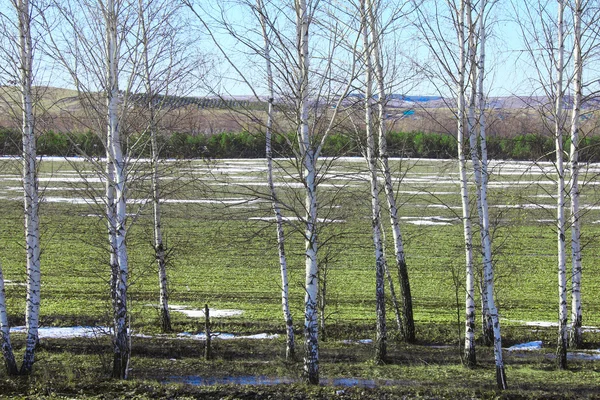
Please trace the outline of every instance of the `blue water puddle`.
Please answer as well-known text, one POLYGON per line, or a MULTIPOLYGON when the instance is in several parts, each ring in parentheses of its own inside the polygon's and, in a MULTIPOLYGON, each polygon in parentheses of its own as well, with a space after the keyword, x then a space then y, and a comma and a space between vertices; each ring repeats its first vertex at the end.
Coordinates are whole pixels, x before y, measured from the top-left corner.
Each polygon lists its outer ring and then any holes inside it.
MULTIPOLYGON (((202 386, 225 385, 229 384, 236 385, 275 385, 284 384, 301 383, 301 381, 296 379, 284 377, 250 376, 236 376, 214 377, 186 376, 171 376, 162 383, 180 383, 198 386, 202 386)), ((329 379, 320 379, 320 385, 325 386, 351 387, 372 388, 383 386, 390 386, 398 383, 391 380, 381 380, 354 378, 333 378, 329 379)))
POLYGON ((531 341, 533 342, 529 342, 515 345, 510 347, 505 350, 509 351, 528 351, 541 350, 542 348, 542 341, 531 341))

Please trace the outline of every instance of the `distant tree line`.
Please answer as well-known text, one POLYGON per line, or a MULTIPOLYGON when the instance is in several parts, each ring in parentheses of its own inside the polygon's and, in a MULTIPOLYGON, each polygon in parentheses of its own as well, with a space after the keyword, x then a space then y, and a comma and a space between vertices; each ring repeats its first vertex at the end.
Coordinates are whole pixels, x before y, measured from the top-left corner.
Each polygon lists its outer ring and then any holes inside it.
MULTIPOLYGON (((166 135, 158 135, 157 140, 163 155, 168 158, 265 158, 265 135, 243 132, 226 132, 209 135, 197 135, 179 132, 166 135)), ((448 159, 453 157, 457 150, 457 141, 453 135, 447 134, 416 132, 387 132, 389 154, 393 157, 448 159)), ((489 137, 487 141, 489 156, 494 159, 542 161, 552 161, 554 155, 553 150, 555 145, 553 137, 530 133, 524 133, 509 137, 489 137)), ((39 136, 37 144, 39 154, 47 156, 76 156, 83 153, 96 157, 103 157, 104 147, 99 137, 93 132, 73 133, 64 133, 49 131, 39 136)), ((332 133, 325 142, 322 153, 326 156, 361 156, 361 144, 357 142, 355 137, 342 133, 332 133)), ((21 151, 21 131, 0 127, 0 154, 4 156, 18 156, 21 151)), ((600 162, 600 136, 589 136, 582 139, 580 158, 582 162, 600 162)), ((129 150, 138 156, 150 156, 151 151, 148 140, 138 140, 140 135, 132 135, 124 146, 129 149, 128 143, 139 143, 129 150)), ((273 153, 275 157, 289 157, 290 150, 283 136, 279 135, 273 138, 273 153)))

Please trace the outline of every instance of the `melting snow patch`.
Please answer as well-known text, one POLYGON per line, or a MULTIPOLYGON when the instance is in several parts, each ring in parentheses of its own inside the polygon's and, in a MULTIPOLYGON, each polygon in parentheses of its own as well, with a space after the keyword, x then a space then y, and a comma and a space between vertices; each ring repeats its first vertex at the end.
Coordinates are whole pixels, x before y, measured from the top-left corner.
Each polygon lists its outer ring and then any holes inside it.
POLYGON ((407 223, 417 225, 426 225, 433 226, 438 225, 436 226, 452 225, 451 221, 456 221, 458 218, 452 218, 437 216, 433 216, 429 217, 399 217, 403 220, 406 220, 407 223))
MULTIPOLYGON (((178 305, 171 305, 168 307, 174 311, 182 313, 192 318, 204 318, 204 310, 192 309, 188 309, 188 306, 178 305)), ((209 309, 209 313, 210 317, 218 318, 238 316, 244 313, 242 310, 230 309, 225 309, 221 310, 217 309, 209 309)))
POLYGON ((558 323, 554 322, 544 321, 524 321, 524 325, 527 326, 546 327, 558 327, 558 323))
POLYGON ((532 341, 534 342, 529 342, 515 345, 508 348, 507 351, 529 351, 540 350, 542 347, 542 341, 532 341))
MULTIPOLYGON (((525 326, 539 327, 546 328, 554 327, 558 327, 558 322, 542 321, 535 321, 513 320, 506 320, 508 321, 521 324, 525 326)), ((590 326, 582 326, 582 330, 592 332, 600 330, 600 327, 590 326)), ((570 323, 568 327, 570 330, 570 323)))
POLYGON ((558 323, 554 322, 544 321, 534 321, 514 320, 506 320, 508 321, 524 325, 524 326, 543 327, 558 327, 558 323))
POLYGON ((261 199, 232 198, 224 198, 222 199, 167 199, 160 201, 163 203, 186 204, 213 204, 234 205, 238 205, 251 204, 265 201, 261 199))
MULTIPOLYGON (((327 219, 319 218, 318 217, 317 222, 324 223, 342 223, 346 222, 345 220, 337 219, 327 219)), ((249 220, 255 220, 268 222, 275 221, 277 217, 250 217, 249 220)), ((299 221, 303 220, 303 219, 296 217, 282 217, 283 222, 284 221, 299 221)))
POLYGON ((511 209, 543 209, 551 206, 552 205, 536 204, 517 204, 513 205, 491 205, 490 208, 511 209))
MULTIPOLYGON (((78 338, 85 337, 89 338, 107 334, 109 332, 109 328, 105 327, 75 326, 73 327, 42 327, 38 329, 39 338, 78 338)), ((14 327, 9 330, 13 333, 26 333, 26 326, 20 326, 18 327, 14 327)))
MULTIPOLYGON (((268 340, 277 338, 280 335, 276 334, 271 334, 263 333, 251 335, 241 335, 237 336, 233 334, 229 333, 224 333, 215 332, 211 333, 211 339, 232 340, 236 339, 241 340, 245 339, 250 340, 268 340)), ((178 337, 183 338, 187 338, 195 340, 206 340, 206 334, 202 332, 197 334, 193 334, 186 332, 177 335, 178 337)))
POLYGON ((373 340, 371 339, 362 339, 358 340, 343 340, 342 343, 347 344, 369 344, 373 343, 373 340))
POLYGON ((16 282, 9 280, 4 280, 4 285, 7 286, 27 286, 27 284, 22 282, 16 282))
POLYGON ((570 353, 567 354, 567 358, 573 360, 580 360, 593 361, 600 360, 600 350, 595 350, 597 351, 582 353, 584 352, 570 353))
POLYGON ((430 220, 426 220, 422 219, 420 220, 416 220, 408 221, 406 222, 414 225, 431 226, 443 226, 452 225, 451 223, 447 222, 442 222, 430 220))

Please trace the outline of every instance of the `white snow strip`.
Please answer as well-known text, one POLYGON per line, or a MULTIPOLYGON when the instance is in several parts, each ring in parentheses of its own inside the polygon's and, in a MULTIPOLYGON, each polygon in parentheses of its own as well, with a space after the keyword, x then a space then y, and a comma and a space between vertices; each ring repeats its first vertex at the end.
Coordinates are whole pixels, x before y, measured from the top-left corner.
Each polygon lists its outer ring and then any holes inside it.
POLYGON ((421 220, 436 221, 451 222, 460 220, 458 218, 446 217, 438 216, 420 217, 402 216, 404 217, 400 217, 400 219, 405 220, 421 220))
POLYGON ((558 323, 556 322, 542 321, 522 321, 524 326, 544 327, 558 327, 558 323))
POLYGON ((428 226, 445 226, 452 225, 452 223, 446 222, 440 222, 429 220, 410 220, 406 222, 413 225, 428 226))
POLYGON ((462 210, 462 206, 450 206, 442 204, 414 204, 416 205, 411 205, 412 207, 419 208, 434 208, 441 209, 458 210, 462 210))
MULTIPOLYGON (((354 187, 360 187, 360 185, 352 184, 332 184, 320 183, 318 186, 321 188, 331 188, 354 187)), ((278 184, 279 187, 294 188, 303 188, 305 184, 298 182, 287 182, 278 184)), ((260 187, 264 186, 268 186, 268 182, 236 182, 235 185, 242 186, 256 186, 260 187)), ((212 182, 207 185, 214 186, 226 186, 233 185, 233 183, 223 182, 212 182)))
POLYGON ((178 204, 216 204, 239 205, 252 204, 260 202, 265 202, 268 200, 259 199, 251 198, 253 199, 239 198, 224 198, 222 199, 167 199, 161 200, 161 203, 178 204))
POLYGON ((513 205, 490 205, 489 208, 512 209, 545 209, 552 206, 553 205, 535 204, 517 204, 513 205))
POLYGON ((515 345, 510 347, 505 350, 509 351, 529 351, 540 350, 542 347, 542 341, 532 341, 534 342, 529 342, 515 345))
MULTIPOLYGON (((231 340, 268 340, 277 338, 280 335, 276 334, 272 334, 262 333, 251 335, 241 335, 237 336, 233 334, 229 333, 224 333, 214 332, 210 334, 212 339, 231 340)), ((193 334, 185 332, 176 335, 181 338, 186 338, 196 340, 206 340, 206 334, 204 333, 193 334)))
MULTIPOLYGON (((182 313, 192 318, 205 318, 204 310, 192 309, 188 309, 188 306, 178 305, 171 305, 168 307, 174 311, 182 313)), ((243 314, 243 310, 231 309, 209 309, 209 313, 210 317, 218 318, 238 316, 243 314)))
POLYGON ((567 358, 573 360, 578 360, 595 361, 600 360, 600 350, 596 350, 594 351, 588 352, 584 353, 584 352, 571 353, 571 352, 567 353, 567 358))
POLYGON ((347 344, 369 344, 373 343, 373 340, 371 339, 362 339, 358 340, 343 340, 342 343, 347 344))
MULTIPOLYGON (((325 223, 344 223, 347 221, 343 220, 329 219, 318 218, 316 222, 325 223)), ((247 219, 251 220, 255 220, 268 222, 275 221, 277 217, 250 217, 247 219)), ((281 218, 285 221, 302 221, 305 220, 298 217, 283 217, 281 218)))
MULTIPOLYGON (((535 321, 513 320, 507 320, 507 321, 524 325, 525 326, 541 327, 545 328, 552 327, 558 327, 558 322, 546 321, 535 321)), ((591 331, 598 329, 600 329, 599 327, 591 326, 582 326, 582 330, 583 329, 591 331)), ((568 326, 570 329, 570 324, 568 326)))
MULTIPOLYGON (((75 326, 73 327, 41 327, 37 330, 40 338, 78 338, 85 337, 90 338, 105 335, 111 330, 106 327, 75 326)), ((19 326, 10 328, 11 333, 21 333, 25 334, 27 332, 25 326, 19 326)))
POLYGON ((7 286, 27 286, 27 284, 23 282, 15 282, 11 280, 4 280, 4 285, 7 286))
POLYGON ((415 195, 456 195, 460 193, 457 191, 431 191, 423 189, 424 190, 401 190, 396 193, 402 194, 415 195))

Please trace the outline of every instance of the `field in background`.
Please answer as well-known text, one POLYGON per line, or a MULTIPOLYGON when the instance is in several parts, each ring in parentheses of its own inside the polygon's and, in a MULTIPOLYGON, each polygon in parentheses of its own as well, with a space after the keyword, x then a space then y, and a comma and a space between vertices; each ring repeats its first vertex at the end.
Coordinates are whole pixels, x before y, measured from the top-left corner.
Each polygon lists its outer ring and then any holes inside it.
MULTIPOLYGON (((281 332, 278 265, 275 244, 275 231, 268 202, 264 160, 222 160, 207 162, 201 161, 165 162, 164 227, 170 255, 170 303, 199 309, 206 303, 218 309, 242 309, 243 315, 219 320, 219 324, 235 333, 281 332)), ((108 323, 108 274, 102 179, 89 163, 48 158, 41 163, 40 186, 45 191, 41 212, 43 228, 43 257, 42 320, 44 325, 66 326, 108 323)), ((523 321, 554 321, 556 317, 556 267, 553 200, 552 165, 499 161, 491 166, 490 199, 494 235, 497 293, 503 325, 523 326, 523 321)), ((398 194, 418 330, 439 322, 450 327, 457 319, 456 298, 457 289, 462 310, 462 289, 464 256, 456 164, 449 160, 393 160, 398 180, 398 194)), ((374 326, 374 269, 370 225, 367 175, 361 158, 328 160, 328 169, 320 185, 322 263, 327 271, 327 325, 336 337, 344 334, 369 336, 374 326)), ((156 332, 157 280, 151 245, 151 213, 146 162, 135 163, 130 177, 128 249, 130 253, 132 325, 141 332, 156 332)), ((21 191, 15 161, 5 159, 1 161, 0 202, 4 211, 0 253, 4 267, 11 320, 20 325, 24 303, 24 255, 21 242, 21 191)), ((584 253, 583 293, 585 325, 600 325, 600 300, 594 294, 600 290, 600 277, 597 259, 600 216, 599 187, 593 178, 600 168, 593 164, 588 168, 581 198, 586 210, 582 222, 584 253)), ((304 268, 300 219, 303 215, 301 184, 294 179, 292 163, 280 159, 277 182, 284 201, 300 214, 287 210, 288 254, 290 258, 292 305, 299 328, 302 313, 304 268)), ((175 330, 197 330, 198 321, 174 312, 175 330)), ((457 339, 453 333, 436 339, 451 343, 457 339)))
MULTIPOLYGON (((300 362, 285 362, 275 234, 265 181, 265 162, 261 159, 164 161, 161 166, 165 177, 163 190, 165 239, 170 253, 169 273, 174 334, 159 335, 157 275, 151 246, 152 232, 147 159, 132 162, 130 175, 128 247, 131 267, 130 306, 133 334, 132 380, 121 385, 106 379, 110 364, 110 341, 98 333, 111 324, 108 289, 107 239, 103 209, 103 178, 93 164, 80 159, 44 158, 40 165, 40 186, 45 194, 42 206, 42 327, 96 326, 87 339, 42 339, 33 376, 29 381, 9 380, 0 371, 0 387, 3 393, 29 393, 35 397, 60 395, 88 397, 102 393, 110 397, 141 398, 193 396, 271 398, 330 398, 339 394, 339 388, 310 388, 300 385, 191 387, 163 382, 193 381, 195 376, 213 379, 242 379, 249 374, 300 380, 300 362), (215 361, 202 361, 203 342, 193 335, 203 331, 202 308, 206 303, 213 309, 213 331, 229 335, 280 334, 279 338, 264 340, 214 340, 215 361)), ((496 396, 492 351, 478 347, 479 368, 469 371, 460 365, 457 318, 463 316, 464 257, 456 161, 420 159, 392 159, 414 301, 418 344, 408 346, 398 342, 391 307, 387 310, 390 334, 390 364, 381 367, 372 365, 372 345, 358 342, 375 337, 374 271, 367 174, 361 158, 324 159, 320 187, 321 267, 327 271, 326 340, 322 344, 322 375, 329 378, 352 377, 377 381, 377 389, 343 388, 343 394, 353 398, 391 398, 420 395, 447 398, 496 396)), ((587 165, 582 191, 584 250, 583 296, 586 354, 570 361, 571 371, 553 370, 557 307, 553 167, 551 163, 492 162, 490 182, 490 212, 493 220, 498 302, 505 346, 542 339, 544 350, 528 354, 505 352, 510 389, 503 396, 536 398, 540 396, 574 397, 594 395, 600 370, 595 359, 600 342, 598 238, 600 234, 600 188, 596 178, 600 165, 587 165)), ((22 192, 17 159, 0 159, 0 204, 4 215, 0 230, 0 255, 6 280, 9 316, 12 327, 24 324, 25 274, 22 240, 22 192)), ((276 180, 281 198, 290 209, 285 210, 292 310, 301 342, 304 265, 302 230, 302 184, 296 180, 293 162, 278 158, 276 180)), ((20 350, 23 338, 17 334, 12 338, 20 350)))

